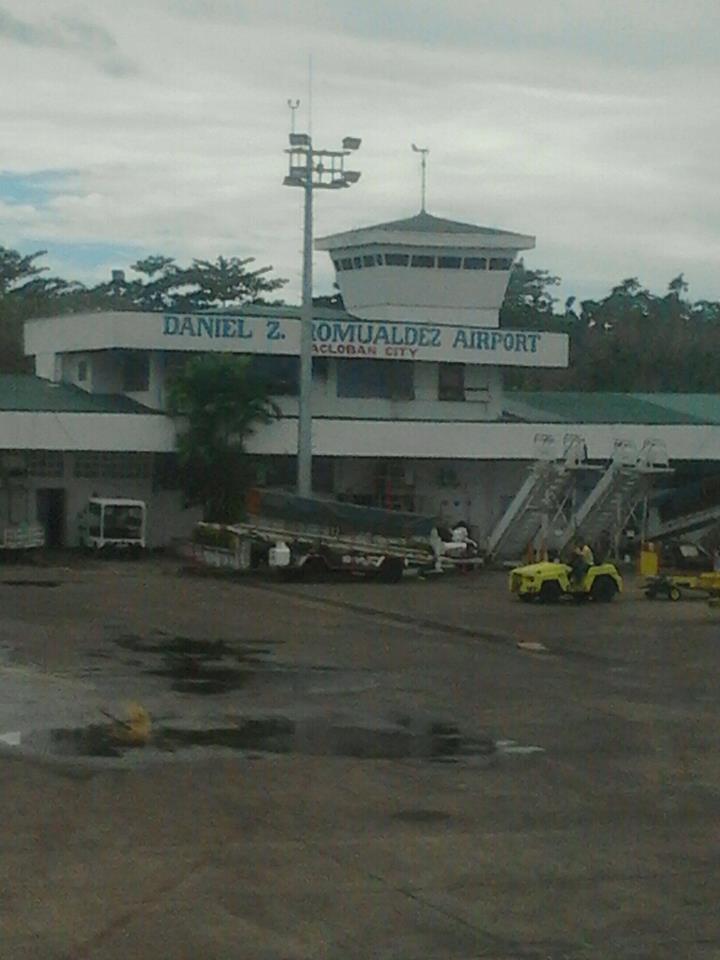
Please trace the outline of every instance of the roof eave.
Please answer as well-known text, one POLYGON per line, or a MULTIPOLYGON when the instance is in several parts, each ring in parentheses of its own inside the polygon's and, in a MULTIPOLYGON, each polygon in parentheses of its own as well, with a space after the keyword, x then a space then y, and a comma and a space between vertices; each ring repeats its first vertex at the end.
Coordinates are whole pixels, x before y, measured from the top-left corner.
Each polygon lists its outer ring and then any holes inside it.
POLYGON ((373 245, 430 248, 526 250, 535 248, 535 237, 509 232, 493 233, 423 232, 367 228, 316 238, 315 249, 331 251, 339 249, 373 245))

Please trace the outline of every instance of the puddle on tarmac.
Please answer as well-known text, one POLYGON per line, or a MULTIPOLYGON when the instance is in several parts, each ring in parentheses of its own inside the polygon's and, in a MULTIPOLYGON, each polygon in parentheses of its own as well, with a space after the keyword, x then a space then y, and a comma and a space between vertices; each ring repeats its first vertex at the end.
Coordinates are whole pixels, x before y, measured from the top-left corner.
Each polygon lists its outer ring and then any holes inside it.
POLYGON ((155 725, 146 744, 131 744, 119 738, 112 724, 96 724, 81 728, 51 730, 49 750, 67 756, 109 758, 122 758, 127 752, 151 754, 174 753, 191 749, 224 748, 254 756, 288 754, 311 756, 331 756, 361 759, 404 760, 410 759, 429 761, 453 759, 457 763, 475 764, 492 762, 497 752, 494 741, 486 737, 468 737, 452 724, 414 723, 409 726, 380 722, 360 722, 349 718, 320 716, 293 720, 284 716, 245 716, 232 726, 196 728, 155 725))
POLYGON ((21 579, 7 579, 0 581, 0 584, 9 586, 20 587, 56 588, 60 585, 62 581, 55 580, 21 579))
POLYGON ((239 689, 262 678, 266 679, 272 674, 277 681, 281 673, 286 679, 296 677, 313 678, 320 674, 334 673, 337 668, 326 666, 301 666, 283 663, 273 658, 270 641, 236 641, 195 639, 183 636, 170 636, 159 634, 150 639, 130 635, 119 638, 115 643, 128 652, 146 655, 146 661, 124 660, 126 666, 139 666, 147 675, 167 678, 170 682, 170 688, 177 693, 197 695, 222 695, 239 689))

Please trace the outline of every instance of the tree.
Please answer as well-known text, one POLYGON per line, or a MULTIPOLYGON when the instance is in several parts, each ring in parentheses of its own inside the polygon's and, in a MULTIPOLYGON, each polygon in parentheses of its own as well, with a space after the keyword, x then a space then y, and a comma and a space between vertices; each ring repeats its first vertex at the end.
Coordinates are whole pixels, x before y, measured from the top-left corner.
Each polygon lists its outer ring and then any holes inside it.
POLYGON ((267 277, 273 267, 262 267, 255 270, 246 269, 247 265, 254 262, 254 257, 243 258, 219 256, 215 261, 193 259, 192 266, 175 274, 176 302, 174 309, 187 311, 229 307, 249 303, 264 303, 264 294, 273 292, 286 284, 287 280, 267 277))
POLYGON ((258 424, 267 424, 280 415, 280 411, 269 395, 269 384, 253 372, 249 359, 228 355, 210 354, 192 358, 170 383, 169 397, 171 413, 184 419, 184 427, 178 434, 178 452, 183 486, 189 503, 202 505, 205 520, 220 522, 232 521, 242 515, 244 492, 253 480, 253 463, 244 446, 258 424))
POLYGON ((40 276, 49 268, 37 265, 36 260, 45 255, 45 250, 24 255, 15 250, 0 245, 0 371, 8 373, 25 372, 28 368, 22 345, 22 328, 25 320, 52 312, 53 306, 63 297, 75 291, 78 286, 56 277, 46 277, 40 276))
POLYGON ((532 270, 525 267, 524 262, 521 258, 512 269, 500 315, 500 322, 503 327, 528 328, 546 328, 555 325, 558 319, 554 313, 554 306, 556 299, 552 294, 551 288, 560 284, 560 278, 551 274, 545 270, 532 270))

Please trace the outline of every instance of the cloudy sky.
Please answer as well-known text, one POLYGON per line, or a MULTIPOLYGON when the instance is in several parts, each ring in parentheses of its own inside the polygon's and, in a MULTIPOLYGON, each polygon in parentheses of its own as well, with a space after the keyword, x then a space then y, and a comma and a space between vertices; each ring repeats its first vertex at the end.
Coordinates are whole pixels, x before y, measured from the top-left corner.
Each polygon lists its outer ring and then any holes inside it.
MULTIPOLYGON (((621 278, 635 274, 656 291, 683 270, 694 297, 720 298, 720 193, 717 182, 720 4, 715 0, 514 0, 351 0, 0 0, 0 244, 25 251, 47 247, 52 269, 69 278, 96 280, 150 252, 176 256, 181 262, 223 254, 255 257, 289 279, 286 297, 299 297, 302 194, 283 186, 289 97, 299 98, 298 129, 308 123, 308 56, 313 62, 312 130, 317 146, 335 147, 346 133, 364 138, 357 160, 363 179, 349 191, 319 194, 316 204, 317 235, 413 214, 419 209, 419 167, 410 142, 430 147, 428 209, 435 214, 537 235, 537 248, 525 260, 563 277, 562 295, 599 296, 621 278)), ((329 292, 332 280, 327 253, 316 254, 316 292, 329 292)))

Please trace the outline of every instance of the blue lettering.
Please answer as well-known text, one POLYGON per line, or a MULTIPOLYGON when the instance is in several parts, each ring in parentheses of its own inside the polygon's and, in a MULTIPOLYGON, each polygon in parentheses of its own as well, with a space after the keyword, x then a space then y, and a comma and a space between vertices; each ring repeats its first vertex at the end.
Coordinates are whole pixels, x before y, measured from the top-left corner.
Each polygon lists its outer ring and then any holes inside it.
POLYGON ((397 326, 393 326, 391 329, 391 338, 390 342, 395 346, 402 346, 406 341, 403 337, 403 331, 397 326))
POLYGON ((499 331, 493 331, 490 337, 491 345, 491 350, 495 351, 503 336, 499 331))
POLYGON ((527 339, 526 334, 522 333, 518 333, 516 336, 516 352, 527 352, 527 339))
POLYGON ((197 335, 194 328, 192 318, 191 316, 185 316, 182 321, 179 331, 178 330, 179 335, 183 336, 187 334, 190 336, 195 336, 197 335))
POLYGON ((241 339, 249 339, 253 337, 253 333, 252 329, 246 329, 245 322, 246 324, 245 318, 240 317, 236 321, 236 326, 237 328, 235 336, 241 339))
POLYGON ((165 315, 163 325, 163 335, 174 335, 178 333, 179 317, 175 315, 165 315))
POLYGON ((475 330, 474 345, 478 350, 490 350, 490 333, 486 330, 475 330))
POLYGON ((234 321, 230 318, 226 317, 222 319, 222 337, 226 338, 235 337, 234 321))
POLYGON ((314 334, 315 332, 315 338, 322 342, 327 342, 332 340, 332 335, 333 333, 332 328, 329 323, 325 322, 316 324, 314 334))
POLYGON ((198 320, 197 330, 198 328, 198 336, 205 335, 212 338, 214 334, 213 332, 214 328, 213 317, 200 317, 198 320))
POLYGON ((527 335, 529 340, 531 341, 530 352, 535 353, 537 352, 537 344, 541 338, 541 334, 537 333, 532 333, 527 335))
POLYGON ((431 340, 429 345, 433 347, 437 347, 441 346, 441 330, 438 328, 431 328, 431 340))
POLYGON ((389 341, 389 335, 387 327, 383 326, 379 326, 376 333, 374 340, 375 344, 383 343, 387 344, 389 341))
POLYGON ((408 346, 413 346, 418 344, 419 332, 417 327, 412 326, 405 329, 405 344, 408 346))
POLYGON ((504 335, 503 340, 503 346, 505 350, 510 351, 516 350, 515 343, 515 335, 509 332, 504 335))
POLYGON ((281 334, 279 321, 275 320, 268 320, 266 329, 267 335, 267 339, 271 341, 281 340, 281 334))
POLYGON ((365 324, 358 327, 357 339, 359 344, 371 345, 373 336, 372 324, 365 324))
POLYGON ((342 343, 347 341, 351 343, 354 342, 355 337, 354 336, 355 332, 353 324, 344 324, 340 322, 335 322, 333 329, 333 337, 334 341, 342 343))
POLYGON ((463 349, 467 349, 469 345, 467 339, 467 331, 461 328, 457 330, 452 346, 453 348, 462 347, 463 349))

